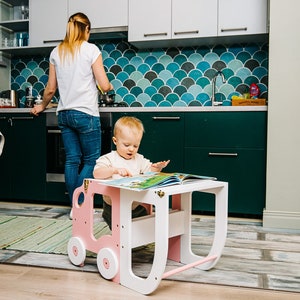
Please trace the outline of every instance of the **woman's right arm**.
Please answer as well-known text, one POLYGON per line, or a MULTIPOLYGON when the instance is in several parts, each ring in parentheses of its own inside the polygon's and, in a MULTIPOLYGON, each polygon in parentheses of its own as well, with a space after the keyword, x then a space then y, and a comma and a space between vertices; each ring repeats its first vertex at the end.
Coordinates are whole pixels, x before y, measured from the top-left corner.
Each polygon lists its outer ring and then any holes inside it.
POLYGON ((49 72, 48 81, 45 89, 43 95, 43 99, 42 103, 38 105, 33 105, 35 106, 31 109, 30 113, 35 115, 37 116, 40 112, 44 111, 49 103, 52 99, 57 89, 57 79, 56 74, 55 67, 53 64, 49 63, 49 72))

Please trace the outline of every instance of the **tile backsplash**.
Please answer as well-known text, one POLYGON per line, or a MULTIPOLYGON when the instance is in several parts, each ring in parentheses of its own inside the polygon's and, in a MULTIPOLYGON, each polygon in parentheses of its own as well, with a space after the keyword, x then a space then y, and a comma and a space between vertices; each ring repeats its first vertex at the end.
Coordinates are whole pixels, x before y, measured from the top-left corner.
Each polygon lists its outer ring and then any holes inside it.
MULTIPOLYGON (((103 60, 107 74, 115 89, 116 97, 116 102, 125 102, 130 106, 142 106, 146 107, 165 106, 211 106, 212 80, 217 71, 222 70, 227 83, 223 83, 219 75, 216 81, 216 101, 222 101, 225 106, 231 105, 231 95, 241 95, 249 91, 250 83, 257 83, 260 89, 260 98, 268 98, 268 44, 234 44, 229 46, 217 45, 211 48, 206 46, 159 49, 148 49, 138 50, 125 41, 109 42, 97 45, 102 52, 103 60)), ((12 58, 11 83, 11 88, 19 91, 21 103, 25 103, 25 92, 27 86, 33 85, 33 96, 42 95, 48 79, 49 58, 38 56, 27 58, 12 58)), ((59 101, 58 91, 52 101, 59 101)))

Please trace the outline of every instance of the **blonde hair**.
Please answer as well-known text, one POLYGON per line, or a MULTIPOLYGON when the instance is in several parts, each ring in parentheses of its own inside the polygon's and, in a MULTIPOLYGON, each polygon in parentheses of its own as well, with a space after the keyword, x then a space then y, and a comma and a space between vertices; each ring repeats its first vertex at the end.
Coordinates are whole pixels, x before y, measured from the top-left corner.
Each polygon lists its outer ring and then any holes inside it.
POLYGON ((114 136, 115 136, 120 132, 121 132, 123 127, 126 127, 131 129, 132 130, 142 134, 144 133, 144 127, 142 122, 138 118, 130 116, 123 116, 116 121, 114 128, 114 136))
POLYGON ((86 41, 86 33, 90 31, 91 25, 90 21, 86 15, 82 13, 78 12, 70 16, 67 24, 66 33, 64 40, 59 44, 58 48, 59 56, 62 61, 66 60, 67 56, 71 55, 72 60, 73 59, 76 51, 79 51, 82 42, 86 41))

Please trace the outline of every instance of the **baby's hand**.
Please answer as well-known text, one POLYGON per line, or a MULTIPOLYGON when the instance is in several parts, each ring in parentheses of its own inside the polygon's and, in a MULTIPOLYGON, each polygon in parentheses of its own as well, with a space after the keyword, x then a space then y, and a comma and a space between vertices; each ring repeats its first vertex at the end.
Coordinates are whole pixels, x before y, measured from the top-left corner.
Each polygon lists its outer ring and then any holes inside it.
POLYGON ((132 177, 132 175, 127 169, 123 168, 116 168, 116 170, 115 174, 118 174, 123 177, 128 177, 126 176, 131 177, 132 177))
POLYGON ((152 164, 151 167, 152 169, 156 169, 153 171, 160 171, 164 168, 169 164, 170 160, 166 160, 168 161, 163 161, 157 162, 152 164))

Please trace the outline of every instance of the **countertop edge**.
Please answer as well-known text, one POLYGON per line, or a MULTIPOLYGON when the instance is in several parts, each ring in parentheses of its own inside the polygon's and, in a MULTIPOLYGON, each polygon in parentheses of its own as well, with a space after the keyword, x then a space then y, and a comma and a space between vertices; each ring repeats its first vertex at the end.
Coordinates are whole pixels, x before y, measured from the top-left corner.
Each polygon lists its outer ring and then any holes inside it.
MULTIPOLYGON (((171 112, 228 112, 232 112, 267 111, 267 106, 220 106, 214 107, 207 106, 203 107, 99 107, 100 114, 102 112, 110 112, 108 113, 117 112, 171 112)), ((0 113, 30 113, 30 108, 0 108, 0 113)), ((56 108, 49 108, 44 111, 45 113, 56 112, 56 108)))

